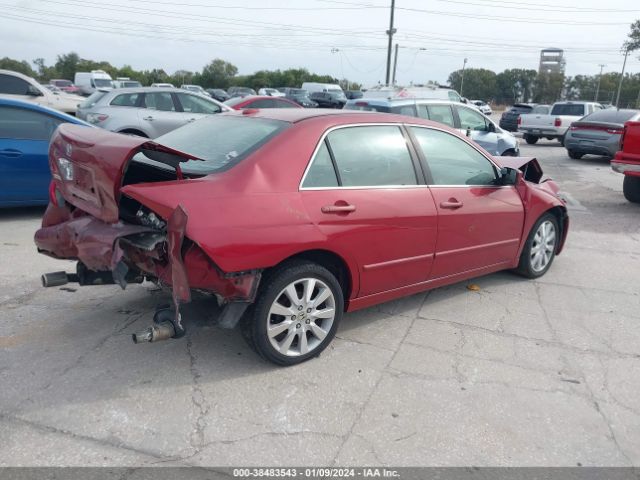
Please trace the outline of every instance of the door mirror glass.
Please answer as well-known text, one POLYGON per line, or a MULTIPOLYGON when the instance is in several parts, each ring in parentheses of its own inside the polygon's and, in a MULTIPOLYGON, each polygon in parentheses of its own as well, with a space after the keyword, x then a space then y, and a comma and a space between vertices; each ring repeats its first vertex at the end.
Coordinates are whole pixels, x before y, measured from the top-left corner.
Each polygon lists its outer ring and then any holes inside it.
POLYGON ((496 129, 495 124, 494 124, 491 122, 487 122, 487 131, 491 133, 495 133, 496 131, 496 129))

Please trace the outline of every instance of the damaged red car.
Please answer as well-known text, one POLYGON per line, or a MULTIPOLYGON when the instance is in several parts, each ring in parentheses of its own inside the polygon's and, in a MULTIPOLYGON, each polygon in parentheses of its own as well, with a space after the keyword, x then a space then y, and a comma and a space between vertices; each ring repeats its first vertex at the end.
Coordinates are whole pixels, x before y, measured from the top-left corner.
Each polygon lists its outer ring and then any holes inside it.
POLYGON ((269 109, 217 115, 196 122, 153 140, 63 124, 51 140, 50 162, 53 178, 49 205, 35 239, 39 252, 57 258, 79 260, 76 273, 58 272, 42 276, 45 286, 74 281, 84 285, 152 281, 171 288, 174 307, 157 311, 154 325, 133 337, 137 342, 179 337, 185 333, 179 307, 196 290, 213 295, 222 307, 219 324, 230 328, 239 323, 251 346, 266 359, 286 366, 318 355, 332 341, 343 313, 495 271, 510 269, 531 278, 543 275, 563 248, 569 225, 566 207, 554 182, 544 177, 539 163, 534 158, 494 157, 456 131, 429 121, 383 113, 294 109, 269 109))

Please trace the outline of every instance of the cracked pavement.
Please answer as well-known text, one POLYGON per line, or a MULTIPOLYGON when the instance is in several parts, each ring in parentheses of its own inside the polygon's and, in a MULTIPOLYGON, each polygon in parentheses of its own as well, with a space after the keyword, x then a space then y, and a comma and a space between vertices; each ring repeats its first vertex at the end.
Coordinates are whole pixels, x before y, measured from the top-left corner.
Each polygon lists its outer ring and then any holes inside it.
POLYGON ((1 210, 2 245, 0 257, 0 466, 96 466, 197 465, 201 466, 372 465, 409 466, 638 466, 640 457, 640 208, 625 201, 621 193, 622 176, 611 172, 608 161, 594 156, 572 161, 557 143, 543 140, 534 146, 523 145, 523 155, 537 156, 545 169, 570 197, 571 229, 566 249, 543 278, 531 282, 505 271, 346 315, 333 343, 319 358, 289 369, 270 366, 249 350, 238 332, 215 327, 216 306, 202 298, 183 309, 189 332, 182 340, 134 346, 128 335, 150 323, 154 307, 170 298, 150 284, 132 285, 123 293, 117 286, 40 288, 40 273, 72 268, 72 264, 36 255, 32 240, 42 209, 1 210), (466 288, 473 282, 479 291, 466 288))

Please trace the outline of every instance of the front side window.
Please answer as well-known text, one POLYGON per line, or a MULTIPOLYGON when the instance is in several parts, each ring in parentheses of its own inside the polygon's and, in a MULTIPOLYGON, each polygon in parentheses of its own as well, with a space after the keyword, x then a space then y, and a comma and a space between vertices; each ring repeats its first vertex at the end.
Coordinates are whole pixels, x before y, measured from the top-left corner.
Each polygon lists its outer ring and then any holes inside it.
POLYGON ((0 74, 0 94, 27 95, 29 90, 29 83, 19 78, 15 77, 11 75, 0 74))
POLYGON ((161 111, 175 111, 175 106, 172 97, 171 93, 167 92, 160 92, 158 93, 147 93, 145 96, 145 104, 146 108, 161 111))
POLYGON ((414 105, 405 105, 403 106, 396 106, 391 108, 391 112, 397 114, 415 117, 416 116, 416 109, 414 105))
POLYGON ((399 127, 395 126, 381 126, 373 125, 367 126, 341 128, 330 133, 327 137, 338 171, 338 177, 343 187, 417 185, 417 180, 407 143, 399 127))
POLYGON ((450 106, 446 105, 428 105, 427 108, 430 120, 447 125, 451 127, 455 127, 455 123, 452 110, 450 106))
POLYGON ((0 106, 0 138, 49 141, 54 131, 63 121, 43 113, 12 107, 0 106))
POLYGON ((275 103, 275 108, 297 108, 298 106, 287 101, 279 100, 273 100, 275 103))
POLYGON ((411 127, 412 131, 416 137, 426 159, 431 173, 434 185, 462 185, 473 186, 496 185, 497 176, 495 168, 491 162, 464 140, 450 133, 422 127, 411 127))
POLYGON ((221 109, 219 105, 198 96, 181 93, 178 93, 177 95, 184 112, 203 114, 211 114, 220 113, 221 109))
POLYGON ((111 102, 110 105, 115 106, 135 107, 141 94, 137 93, 133 93, 131 94, 124 94, 116 96, 111 102))
POLYGON ((458 107, 457 110, 460 122, 460 128, 465 129, 465 130, 469 128, 473 131, 488 131, 487 122, 485 118, 479 113, 467 108, 462 107, 458 107))

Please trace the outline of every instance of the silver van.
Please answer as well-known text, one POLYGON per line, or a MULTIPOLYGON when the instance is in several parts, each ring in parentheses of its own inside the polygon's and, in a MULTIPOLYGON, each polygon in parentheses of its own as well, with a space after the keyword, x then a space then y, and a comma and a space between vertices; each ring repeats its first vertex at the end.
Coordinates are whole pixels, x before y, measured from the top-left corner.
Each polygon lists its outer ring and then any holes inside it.
POLYGON ((397 98, 386 99, 382 98, 364 98, 349 100, 343 108, 349 110, 360 110, 393 113, 426 119, 441 123, 465 133, 474 141, 491 154, 497 156, 520 156, 518 141, 514 135, 502 129, 492 120, 481 113, 475 108, 461 103, 435 99, 397 98))

